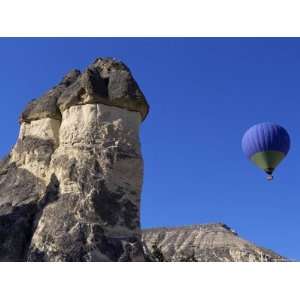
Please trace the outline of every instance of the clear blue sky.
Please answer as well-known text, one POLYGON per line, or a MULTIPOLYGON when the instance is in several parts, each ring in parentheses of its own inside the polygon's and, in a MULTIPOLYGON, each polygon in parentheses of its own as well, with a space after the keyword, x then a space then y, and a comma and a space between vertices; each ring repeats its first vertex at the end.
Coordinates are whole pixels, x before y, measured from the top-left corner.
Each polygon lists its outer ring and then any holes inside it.
POLYGON ((58 82, 62 76, 72 68, 83 69, 98 56, 110 56, 118 58, 128 64, 151 106, 150 114, 142 125, 141 132, 142 148, 145 161, 145 173, 142 200, 142 227, 185 225, 216 222, 223 222, 235 229, 242 237, 275 251, 292 259, 300 260, 300 175, 300 39, 194 39, 168 39, 162 38, 148 39, 49 39, 1 39, 0 41, 0 83, 1 107, 0 130, 0 156, 4 156, 15 143, 19 129, 18 116, 29 100, 40 95, 58 82), (291 151, 286 159, 278 168, 273 182, 266 182, 264 174, 251 164, 243 155, 240 144, 243 133, 250 126, 261 121, 271 121, 281 124, 289 131, 292 142, 291 151))

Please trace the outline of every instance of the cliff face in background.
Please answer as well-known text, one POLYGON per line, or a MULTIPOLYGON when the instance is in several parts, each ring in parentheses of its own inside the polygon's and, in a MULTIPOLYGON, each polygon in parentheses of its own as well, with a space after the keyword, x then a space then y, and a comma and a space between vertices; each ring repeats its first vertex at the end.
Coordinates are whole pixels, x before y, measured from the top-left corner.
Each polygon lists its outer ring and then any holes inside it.
POLYGON ((222 223, 216 224, 198 225, 173 228, 161 228, 147 229, 143 230, 143 240, 146 245, 150 255, 154 260, 161 261, 219 262, 261 262, 286 261, 285 258, 269 250, 257 246, 239 237, 236 232, 222 223))
POLYGON ((9 155, 0 162, 0 261, 274 261, 283 259, 279 255, 258 247, 241 239, 224 225, 201 225, 192 227, 151 229, 143 231, 143 242, 140 226, 140 199, 143 177, 143 164, 139 136, 139 126, 148 114, 149 107, 144 96, 128 68, 122 63, 113 59, 98 59, 82 73, 77 70, 70 71, 60 83, 41 97, 30 102, 20 116, 20 133, 16 144, 9 155))

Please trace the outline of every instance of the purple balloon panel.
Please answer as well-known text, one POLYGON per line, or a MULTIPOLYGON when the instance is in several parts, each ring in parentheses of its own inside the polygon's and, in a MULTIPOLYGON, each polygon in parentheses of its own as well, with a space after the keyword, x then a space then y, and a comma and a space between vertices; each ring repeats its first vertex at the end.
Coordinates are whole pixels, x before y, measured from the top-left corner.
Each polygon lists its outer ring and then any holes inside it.
POLYGON ((286 155, 290 148, 290 138, 288 133, 282 126, 272 123, 262 123, 255 125, 248 129, 244 135, 242 139, 242 147, 243 151, 248 158, 251 158, 254 154, 258 152, 271 151, 278 151, 282 152, 286 155))

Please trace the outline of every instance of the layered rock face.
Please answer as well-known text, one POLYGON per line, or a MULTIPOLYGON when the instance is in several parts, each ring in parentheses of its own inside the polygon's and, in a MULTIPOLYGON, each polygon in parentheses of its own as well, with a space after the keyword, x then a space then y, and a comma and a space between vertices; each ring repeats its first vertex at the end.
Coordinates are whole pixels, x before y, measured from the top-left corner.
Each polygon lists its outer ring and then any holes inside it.
POLYGON ((158 228, 143 230, 143 240, 147 247, 150 258, 155 261, 163 261, 167 262, 174 261, 195 262, 199 261, 204 262, 267 262, 286 261, 285 258, 271 251, 255 245, 247 241, 240 238, 237 233, 227 226, 221 223, 219 224, 213 224, 201 225, 173 228, 158 228))
POLYGON ((149 109, 147 102, 127 67, 121 62, 111 59, 98 59, 82 73, 75 70, 66 75, 61 82, 42 97, 29 103, 20 118, 21 127, 18 140, 10 155, 0 163, 0 261, 144 261, 144 256, 141 240, 140 223, 140 198, 143 174, 143 165, 139 137, 139 128, 149 109))

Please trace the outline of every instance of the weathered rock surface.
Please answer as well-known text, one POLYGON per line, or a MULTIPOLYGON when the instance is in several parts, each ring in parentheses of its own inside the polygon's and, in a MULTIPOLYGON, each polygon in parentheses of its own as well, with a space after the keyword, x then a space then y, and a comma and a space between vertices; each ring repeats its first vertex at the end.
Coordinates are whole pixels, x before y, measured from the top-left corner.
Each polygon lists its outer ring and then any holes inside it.
POLYGON ((185 261, 218 262, 261 262, 286 261, 285 258, 271 251, 255 245, 241 238, 231 229, 227 225, 221 224, 214 224, 200 225, 172 228, 164 228, 144 229, 142 235, 150 260, 170 262, 185 261))
POLYGON ((21 127, 17 142, 9 156, 5 160, 0 162, 0 261, 144 261, 144 255, 141 241, 140 220, 140 198, 143 174, 143 163, 139 139, 139 128, 141 121, 145 118, 149 108, 143 95, 127 67, 122 63, 112 59, 98 59, 81 74, 77 69, 68 73, 60 83, 41 97, 29 103, 20 118, 21 127))

